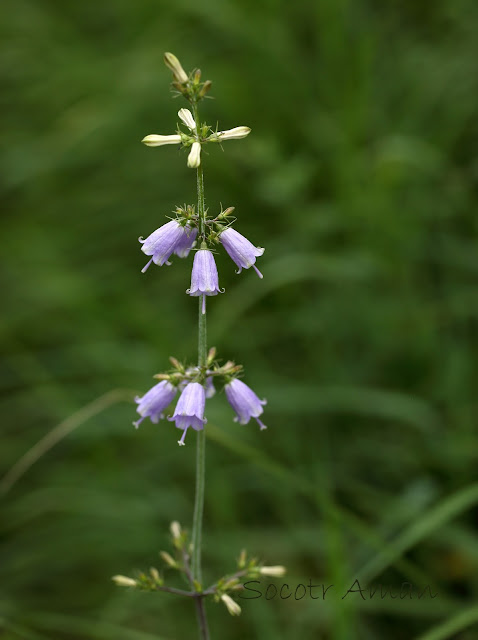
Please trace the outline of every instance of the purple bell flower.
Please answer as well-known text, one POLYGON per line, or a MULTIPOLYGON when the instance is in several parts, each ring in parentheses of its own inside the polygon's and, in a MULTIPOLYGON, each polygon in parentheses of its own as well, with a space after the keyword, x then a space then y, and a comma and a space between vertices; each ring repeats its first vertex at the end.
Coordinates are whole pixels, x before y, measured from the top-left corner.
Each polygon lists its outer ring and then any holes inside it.
POLYGON ((187 257, 190 251, 195 243, 198 231, 197 227, 191 228, 187 226, 184 228, 186 233, 182 237, 175 247, 174 252, 177 255, 181 258, 187 257))
POLYGON ((256 394, 244 383, 238 379, 233 379, 230 383, 226 384, 225 391, 228 401, 236 413, 235 421, 241 424, 247 424, 251 417, 255 418, 262 430, 267 428, 258 417, 263 413, 262 405, 266 405, 266 400, 260 400, 256 394))
POLYGON ((256 257, 261 256, 265 249, 260 247, 256 247, 246 238, 230 226, 220 233, 219 239, 229 255, 239 268, 237 273, 241 273, 242 268, 248 269, 252 266, 260 278, 264 277, 255 265, 256 257))
POLYGON ((143 274, 147 270, 152 261, 160 267, 165 263, 168 264, 168 259, 180 243, 184 241, 184 237, 189 238, 186 229, 174 219, 157 229, 144 240, 140 236, 139 240, 142 244, 141 250, 147 255, 152 257, 142 270, 143 274))
POLYGON ((137 421, 132 423, 137 428, 146 417, 150 418, 151 422, 156 423, 163 417, 163 412, 171 402, 176 394, 177 389, 168 381, 163 380, 150 389, 142 398, 136 396, 135 401, 138 405, 137 410, 141 417, 137 421))
POLYGON ((207 421, 204 417, 205 401, 206 399, 204 386, 199 383, 194 382, 187 384, 182 392, 175 409, 174 415, 167 420, 176 422, 176 427, 183 430, 183 434, 178 443, 183 446, 187 430, 190 427, 198 431, 203 429, 204 425, 207 421))
POLYGON ((218 279, 218 273, 213 254, 207 249, 201 249, 196 252, 193 264, 190 288, 185 292, 192 296, 203 296, 202 303, 202 313, 205 314, 205 297, 215 295, 224 291, 219 288, 218 279))

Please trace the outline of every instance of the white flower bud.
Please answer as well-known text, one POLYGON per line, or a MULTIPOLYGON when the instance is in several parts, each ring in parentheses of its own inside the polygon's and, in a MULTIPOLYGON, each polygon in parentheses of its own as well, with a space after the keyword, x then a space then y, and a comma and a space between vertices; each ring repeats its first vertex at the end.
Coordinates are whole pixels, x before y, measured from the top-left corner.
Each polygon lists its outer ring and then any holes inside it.
POLYGON ((196 129, 196 124, 194 119, 191 113, 188 109, 183 108, 178 111, 178 116, 182 121, 191 131, 195 131, 196 129))
POLYGON ((166 65, 172 72, 175 80, 180 83, 184 83, 188 81, 188 76, 184 70, 177 57, 173 54, 167 51, 164 55, 164 61, 166 65))
POLYGON ((188 168, 197 168, 200 164, 201 144, 198 142, 193 142, 188 158, 187 163, 188 168))
POLYGON ((283 566, 277 565, 279 566, 264 566, 260 568, 260 574, 273 577, 280 577, 284 576, 286 572, 286 568, 283 566))
POLYGON ((181 144, 181 135, 164 135, 150 134, 141 140, 146 146, 154 147, 172 144, 181 144))
POLYGON ((112 579, 116 585, 121 586, 129 587, 133 587, 137 586, 137 582, 133 579, 122 575, 116 575, 112 577, 112 579))
POLYGON ((229 595, 225 594, 223 594, 222 596, 221 594, 221 599, 224 603, 229 613, 233 616, 237 616, 241 614, 241 608, 229 595))
POLYGON ((160 551, 160 555, 164 562, 173 568, 177 568, 177 564, 170 554, 165 551, 160 551))
POLYGON ((179 539, 181 536, 181 527, 178 521, 173 521, 170 526, 170 529, 173 539, 179 539))
POLYGON ((246 137, 250 133, 251 129, 246 126, 240 126, 229 130, 221 131, 217 133, 217 138, 222 141, 222 140, 241 139, 246 137))

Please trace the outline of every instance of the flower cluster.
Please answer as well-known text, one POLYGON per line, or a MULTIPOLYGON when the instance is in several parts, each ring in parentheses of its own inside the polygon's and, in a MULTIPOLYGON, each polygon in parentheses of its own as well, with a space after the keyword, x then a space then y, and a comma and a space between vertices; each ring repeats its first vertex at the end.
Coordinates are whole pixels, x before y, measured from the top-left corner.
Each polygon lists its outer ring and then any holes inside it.
POLYGON ((224 131, 213 131, 206 125, 198 126, 190 110, 183 108, 178 111, 178 117, 188 130, 186 133, 178 128, 178 133, 169 135, 151 134, 144 137, 142 141, 146 146, 155 147, 174 144, 190 149, 187 160, 187 166, 190 168, 198 168, 201 162, 201 153, 202 145, 211 142, 220 142, 244 138, 250 133, 251 129, 246 126, 240 126, 224 131))
MULTIPOLYGON (((212 220, 207 220, 206 224, 209 231, 207 240, 203 237, 200 248, 196 252, 194 258, 191 277, 191 284, 186 293, 192 296, 202 296, 202 310, 205 314, 205 302, 206 296, 213 296, 225 291, 219 287, 219 278, 214 256, 207 243, 220 242, 239 269, 236 273, 241 273, 242 269, 253 268, 261 279, 262 274, 255 265, 256 259, 264 253, 264 248, 254 246, 249 240, 230 226, 223 226, 222 219, 234 208, 230 208, 212 220)), ((187 207, 189 217, 184 216, 186 209, 178 207, 176 211, 178 217, 161 226, 145 239, 140 236, 141 250, 148 256, 152 256, 142 270, 143 274, 153 262, 159 266, 170 265, 169 259, 173 253, 182 258, 188 257, 190 250, 195 247, 198 234, 198 220, 193 207, 187 207)))
MULTIPOLYGON (((264 248, 257 247, 231 226, 236 220, 230 219, 235 207, 229 207, 214 217, 209 217, 202 198, 201 206, 196 213, 195 206, 187 205, 176 208, 174 218, 161 226, 144 239, 140 237, 141 249, 150 259, 142 270, 144 274, 153 261, 157 266, 170 265, 169 260, 173 254, 185 259, 191 250, 195 249, 190 286, 185 293, 200 298, 202 314, 206 313, 206 297, 225 292, 219 285, 219 278, 213 251, 214 245, 221 245, 238 268, 237 273, 252 267, 261 279, 262 274, 255 265, 256 259, 264 254, 264 248)), ((152 422, 158 422, 179 391, 180 396, 173 414, 167 418, 183 431, 179 444, 184 445, 187 430, 191 427, 197 431, 203 430, 206 423, 204 415, 206 399, 214 394, 214 380, 223 381, 226 397, 236 414, 235 420, 246 425, 253 417, 262 429, 266 428, 260 419, 265 401, 260 399, 237 375, 241 368, 228 361, 223 367, 213 365, 214 355, 205 368, 195 367, 184 368, 176 359, 171 359, 175 371, 155 376, 161 380, 141 398, 136 398, 140 418, 133 424, 137 427, 148 416, 152 422)), ((165 53, 165 63, 173 74, 173 88, 190 101, 194 113, 183 107, 178 112, 179 123, 176 133, 171 135, 149 134, 141 141, 148 146, 153 147, 176 144, 188 150, 187 166, 198 170, 198 186, 202 179, 201 153, 203 145, 245 138, 250 132, 250 127, 240 126, 227 130, 218 131, 198 121, 196 104, 209 92, 211 83, 207 81, 202 84, 199 70, 187 74, 176 57, 170 53, 165 53)))
POLYGON ((206 400, 215 394, 214 380, 224 383, 226 398, 236 414, 234 421, 246 424, 254 417, 263 431, 266 427, 260 419, 266 401, 259 398, 250 387, 236 377, 243 368, 230 360, 220 367, 215 360, 216 352, 214 348, 209 351, 207 366, 202 368, 196 366, 186 367, 174 358, 169 359, 175 368, 167 373, 156 375, 161 381, 150 389, 144 396, 135 398, 140 419, 133 423, 136 428, 147 416, 154 424, 163 418, 166 410, 179 390, 180 394, 173 415, 166 418, 183 431, 179 444, 184 446, 187 430, 191 427, 197 431, 203 430, 207 421, 204 415, 206 400))

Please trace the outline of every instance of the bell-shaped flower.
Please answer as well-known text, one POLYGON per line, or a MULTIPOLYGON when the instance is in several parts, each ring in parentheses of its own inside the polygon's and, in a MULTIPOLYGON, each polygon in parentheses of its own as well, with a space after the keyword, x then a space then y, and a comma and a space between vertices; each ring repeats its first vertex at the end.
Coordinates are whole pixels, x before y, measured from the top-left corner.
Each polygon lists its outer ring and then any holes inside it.
POLYGON ((229 227, 220 233, 219 238, 225 249, 231 258, 239 268, 237 273, 241 273, 242 268, 248 269, 252 266, 260 278, 264 278, 262 274, 255 265, 256 257, 261 256, 264 252, 264 248, 254 246, 249 240, 232 228, 229 227))
POLYGON ((203 301, 202 312, 205 313, 205 296, 212 296, 224 292, 219 288, 218 279, 218 273, 213 254, 207 249, 201 249, 196 252, 193 264, 190 288, 185 292, 192 296, 203 296, 203 301))
POLYGON ((210 139, 214 141, 221 141, 245 138, 251 131, 250 127, 244 126, 239 126, 225 131, 220 131, 211 135, 210 139))
POLYGON ((184 228, 186 233, 182 237, 177 244, 173 252, 181 258, 184 258, 188 256, 190 251, 195 244, 196 239, 198 231, 196 227, 192 228, 186 225, 184 228))
POLYGON ((196 141, 192 143, 191 150, 188 156, 187 163, 188 168, 197 168, 200 164, 201 148, 201 144, 196 141))
POLYGON ((177 389, 168 380, 163 380, 150 389, 143 397, 136 397, 134 401, 138 404, 137 411, 141 416, 137 421, 132 423, 137 429, 139 425, 147 416, 153 423, 157 423, 163 416, 163 413, 175 396, 177 389))
POLYGON ((164 263, 168 264, 168 259, 178 246, 185 242, 185 237, 189 242, 188 232, 185 227, 180 225, 177 220, 172 220, 157 229, 145 239, 140 236, 139 240, 142 244, 141 250, 147 255, 152 257, 142 270, 143 274, 153 262, 161 267, 164 263))
POLYGON ((204 425, 207 421, 204 417, 205 401, 206 399, 204 386, 197 382, 191 382, 184 388, 178 401, 175 410, 174 415, 167 419, 176 423, 176 427, 183 430, 183 434, 178 443, 183 446, 187 430, 190 427, 198 431, 203 429, 204 425))
POLYGON ((262 407, 266 404, 266 400, 260 400, 256 394, 244 383, 238 379, 234 379, 225 386, 225 391, 228 402, 237 414, 233 420, 242 424, 247 424, 251 417, 255 418, 262 430, 267 428, 258 417, 264 412, 262 407))

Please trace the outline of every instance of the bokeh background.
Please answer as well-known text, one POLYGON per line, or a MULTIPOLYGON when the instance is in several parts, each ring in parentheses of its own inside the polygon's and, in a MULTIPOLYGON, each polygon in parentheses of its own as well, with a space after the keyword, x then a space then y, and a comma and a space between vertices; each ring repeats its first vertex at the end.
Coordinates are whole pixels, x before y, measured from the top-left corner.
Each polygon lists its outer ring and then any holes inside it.
POLYGON ((148 149, 139 143, 146 133, 173 133, 182 99, 172 99, 162 52, 174 51, 188 70, 198 66, 213 82, 212 99, 202 104, 202 118, 222 129, 244 124, 253 128, 248 139, 209 148, 204 160, 207 202, 211 211, 234 204, 239 220, 236 228, 267 251, 260 260, 263 282, 250 269, 237 276, 227 255, 217 256, 221 283, 227 291, 209 303, 209 345, 246 366, 246 381, 268 402, 263 433, 253 424, 237 426, 222 392, 209 402, 204 564, 209 581, 233 569, 241 547, 270 564, 288 565, 287 583, 334 583, 336 595, 324 600, 244 600, 242 617, 231 618, 222 604, 208 605, 213 638, 348 640, 473 639, 478 637, 477 353, 478 5, 475 1, 347 0, 127 1, 3 0, 1 7, 2 242, 1 399, 0 637, 6 640, 173 640, 196 637, 192 605, 165 594, 145 594, 114 587, 109 576, 160 565, 158 550, 169 549, 168 526, 173 519, 190 526, 194 494, 194 433, 182 449, 171 423, 145 424, 135 433, 133 396, 150 388, 153 374, 168 367, 169 355, 195 361, 197 301, 187 297, 191 260, 139 273, 146 261, 136 240, 163 224, 175 205, 195 200, 195 178, 176 148, 148 149), (363 584, 430 586, 437 598, 339 598, 356 578, 363 584), (17 461, 49 433, 48 446, 35 450, 18 474, 17 461))

